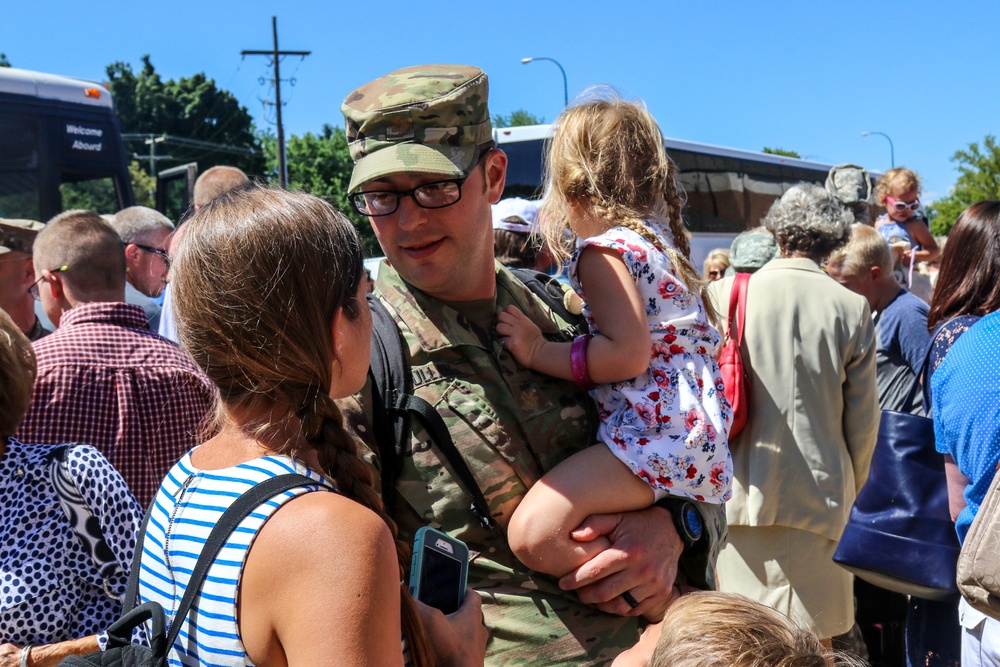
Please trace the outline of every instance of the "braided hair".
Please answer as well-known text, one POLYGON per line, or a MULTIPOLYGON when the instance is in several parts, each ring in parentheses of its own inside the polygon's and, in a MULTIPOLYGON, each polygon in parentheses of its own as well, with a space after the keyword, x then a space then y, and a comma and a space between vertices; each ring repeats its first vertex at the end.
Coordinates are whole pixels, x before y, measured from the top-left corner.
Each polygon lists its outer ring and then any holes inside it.
MULTIPOLYGON (((324 472, 342 494, 380 515, 396 540, 401 578, 409 557, 408 547, 399 541, 397 527, 385 511, 370 467, 359 455, 355 441, 345 429, 342 414, 330 394, 339 366, 331 326, 339 309, 351 320, 367 316, 367 304, 356 297, 363 273, 360 242, 352 224, 324 200, 302 193, 256 187, 223 195, 206 205, 193 217, 179 250, 173 279, 180 340, 219 389, 219 416, 283 413, 254 420, 246 416, 238 425, 249 436, 266 442, 279 453, 294 454, 303 440, 315 450, 324 472)), ((423 667, 433 663, 431 650, 408 591, 401 583, 401 620, 414 664, 423 667)))
POLYGON ((643 104, 624 101, 615 94, 581 103, 564 111, 556 121, 556 132, 549 145, 546 177, 548 194, 541 216, 542 232, 551 251, 558 260, 566 260, 572 247, 565 230, 573 231, 574 210, 581 207, 594 217, 606 222, 606 229, 621 226, 634 231, 667 255, 679 277, 690 291, 701 295, 709 322, 715 317, 707 291, 707 283, 690 261, 690 246, 682 218, 683 196, 676 182, 676 166, 666 153, 660 128, 643 104), (669 228, 673 240, 663 238, 646 220, 653 220, 669 228))

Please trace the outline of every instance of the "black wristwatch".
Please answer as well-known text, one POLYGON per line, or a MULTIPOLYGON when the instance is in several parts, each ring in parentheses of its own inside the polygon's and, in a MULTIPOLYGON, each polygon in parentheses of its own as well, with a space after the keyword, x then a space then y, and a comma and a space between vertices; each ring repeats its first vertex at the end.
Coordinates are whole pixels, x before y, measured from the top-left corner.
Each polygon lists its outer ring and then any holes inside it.
POLYGON ((700 541, 704 533, 704 526, 702 518, 696 506, 690 501, 675 498, 673 499, 666 499, 658 504, 669 510, 673 518, 675 527, 685 546, 685 550, 690 548, 700 541))

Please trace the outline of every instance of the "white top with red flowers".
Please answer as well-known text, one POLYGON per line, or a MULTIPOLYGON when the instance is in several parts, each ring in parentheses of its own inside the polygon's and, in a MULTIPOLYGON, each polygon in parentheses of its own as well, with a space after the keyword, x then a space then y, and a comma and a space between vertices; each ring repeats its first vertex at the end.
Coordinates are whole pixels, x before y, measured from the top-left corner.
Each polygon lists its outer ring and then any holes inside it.
MULTIPOLYGON (((583 240, 570 262, 569 277, 574 288, 584 300, 584 313, 594 335, 601 335, 586 297, 586 287, 580 283, 576 265, 583 249, 594 246, 616 250, 634 280, 646 308, 651 341, 650 364, 646 372, 633 379, 599 386, 590 393, 598 405, 601 420, 598 435, 617 457, 653 488, 657 498, 680 496, 719 505, 729 499, 732 476, 732 463, 728 446, 728 434, 733 412, 724 395, 722 379, 714 354, 720 343, 720 335, 709 323, 701 297, 678 278, 669 256, 631 229, 618 226, 598 236, 583 240)), ((673 242, 669 230, 654 221, 645 222, 666 243, 673 242)))

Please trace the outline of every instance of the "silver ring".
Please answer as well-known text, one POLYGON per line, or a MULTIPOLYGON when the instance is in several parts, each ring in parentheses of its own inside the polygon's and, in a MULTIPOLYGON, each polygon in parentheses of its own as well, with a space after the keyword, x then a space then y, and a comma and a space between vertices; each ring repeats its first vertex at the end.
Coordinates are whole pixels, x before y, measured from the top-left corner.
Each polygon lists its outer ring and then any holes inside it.
POLYGON ((639 605, 638 601, 634 598, 630 592, 626 591, 621 594, 621 596, 626 603, 633 609, 637 608, 639 605))

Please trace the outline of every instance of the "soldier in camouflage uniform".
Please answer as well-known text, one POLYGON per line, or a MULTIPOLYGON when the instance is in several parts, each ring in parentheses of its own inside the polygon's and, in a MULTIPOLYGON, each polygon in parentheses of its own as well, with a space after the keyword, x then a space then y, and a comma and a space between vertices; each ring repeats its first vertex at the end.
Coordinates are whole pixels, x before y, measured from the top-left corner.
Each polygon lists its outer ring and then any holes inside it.
POLYGON ((36 303, 28 291, 35 280, 32 258, 32 249, 35 238, 44 225, 36 221, 0 218, 0 307, 8 313, 18 327, 30 340, 34 341, 52 332, 41 326, 34 309, 36 303))
MULTIPOLYGON (((390 510, 405 539, 427 523, 467 543, 471 551, 470 584, 483 595, 485 620, 492 633, 487 665, 604 665, 637 641, 639 615, 661 613, 670 595, 682 546, 669 513, 659 508, 594 519, 593 528, 608 535, 614 546, 560 582, 522 567, 510 550, 503 532, 513 511, 532 484, 557 462, 596 441, 597 416, 591 399, 574 384, 524 369, 504 350, 495 330, 496 314, 514 304, 555 340, 572 340, 573 329, 493 259, 490 203, 501 198, 507 157, 494 148, 487 99, 487 76, 474 67, 432 65, 401 69, 351 92, 342 107, 355 166, 350 186, 356 208, 368 215, 389 262, 380 266, 375 292, 394 318, 404 339, 415 393, 436 407, 485 497, 497 527, 484 528, 469 508, 469 497, 437 445, 415 422, 390 510), (639 605, 633 609, 620 595, 629 590, 639 605)), ((724 528, 721 511, 707 515, 705 547, 685 553, 679 569, 693 584, 714 585, 713 560, 724 528)), ((369 447, 371 460, 378 466, 371 422, 371 387, 341 404, 349 425, 369 447)))

